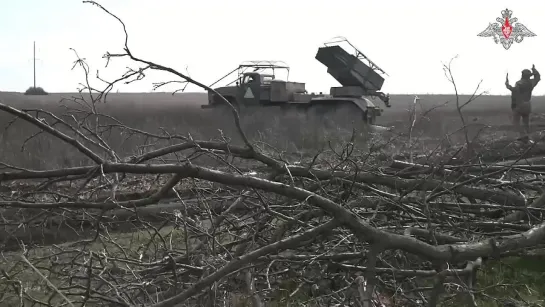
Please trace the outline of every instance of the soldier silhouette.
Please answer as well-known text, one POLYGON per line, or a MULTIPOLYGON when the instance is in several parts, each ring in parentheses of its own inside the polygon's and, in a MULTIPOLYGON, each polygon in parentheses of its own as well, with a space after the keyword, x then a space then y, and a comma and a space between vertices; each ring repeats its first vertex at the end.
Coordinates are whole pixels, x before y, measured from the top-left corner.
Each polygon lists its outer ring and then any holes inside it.
POLYGON ((513 124, 521 136, 518 139, 526 143, 531 142, 529 137, 530 129, 531 100, 532 92, 533 90, 540 80, 540 75, 533 64, 532 70, 524 69, 520 80, 516 82, 515 86, 511 86, 509 83, 508 74, 506 76, 505 86, 511 91, 511 105, 513 120, 513 124), (521 118, 523 122, 523 128, 520 124, 521 118))

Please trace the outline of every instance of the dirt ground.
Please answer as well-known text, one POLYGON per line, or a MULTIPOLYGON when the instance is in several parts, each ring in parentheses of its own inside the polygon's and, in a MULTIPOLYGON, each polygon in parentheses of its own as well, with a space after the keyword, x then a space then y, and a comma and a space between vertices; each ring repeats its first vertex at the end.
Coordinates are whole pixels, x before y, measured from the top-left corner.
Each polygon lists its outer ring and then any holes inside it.
MULTIPOLYGON (((184 93, 173 95, 169 93, 113 93, 108 96, 108 102, 98 106, 99 111, 117 118, 120 122, 133 128, 159 134, 166 133, 184 135, 191 134, 194 139, 207 139, 227 137, 236 141, 237 133, 234 127, 232 114, 228 111, 224 113, 201 109, 200 105, 205 104, 207 96, 203 93, 184 93)), ((0 116, 1 129, 0 140, 4 162, 26 167, 42 169, 58 166, 78 166, 88 163, 84 160, 73 159, 81 155, 72 148, 49 136, 42 135, 27 142, 28 138, 38 131, 34 126, 23 122, 10 123, 14 116, 2 112, 0 116)), ((414 133, 420 138, 442 139, 449 134, 449 142, 463 142, 460 130, 462 124, 456 108, 456 97, 452 95, 417 95, 420 99, 416 107, 418 120, 415 126, 414 133)), ((508 96, 483 96, 464 107, 463 113, 470 137, 491 138, 514 138, 516 135, 510 123, 510 100, 508 96)), ((245 129, 252 131, 259 127, 269 135, 259 140, 288 151, 298 151, 290 144, 298 140, 305 139, 302 146, 306 146, 308 142, 316 142, 309 135, 324 128, 300 122, 297 118, 288 125, 272 120, 282 117, 269 110, 244 121, 245 129), (275 139, 275 144, 270 144, 271 139, 275 139)), ((76 93, 54 93, 47 96, 26 96, 20 93, 0 92, 0 100, 4 103, 20 109, 41 109, 60 114, 66 114, 59 101, 80 95, 76 93)), ((391 100, 392 108, 384 108, 384 114, 376 120, 379 125, 396 127, 397 132, 406 133, 410 124, 410 111, 413 107, 414 95, 392 95, 391 100)), ((160 146, 144 138, 133 136, 128 137, 112 127, 107 138, 125 156, 137 151, 141 151, 147 146, 160 146)), ((545 97, 534 97, 533 131, 542 130, 545 123, 545 97)), ((462 105, 467 100, 468 96, 460 96, 459 100, 462 105)), ((77 107, 72 101, 65 101, 61 104, 77 107)))

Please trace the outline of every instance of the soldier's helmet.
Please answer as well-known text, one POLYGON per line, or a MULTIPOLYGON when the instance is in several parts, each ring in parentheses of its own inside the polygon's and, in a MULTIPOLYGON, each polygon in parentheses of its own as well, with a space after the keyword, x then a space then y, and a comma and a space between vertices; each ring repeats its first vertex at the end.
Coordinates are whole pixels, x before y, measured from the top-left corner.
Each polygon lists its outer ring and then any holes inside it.
POLYGON ((529 69, 525 69, 523 70, 522 71, 522 78, 526 78, 524 79, 530 78, 532 74, 530 70, 529 69))

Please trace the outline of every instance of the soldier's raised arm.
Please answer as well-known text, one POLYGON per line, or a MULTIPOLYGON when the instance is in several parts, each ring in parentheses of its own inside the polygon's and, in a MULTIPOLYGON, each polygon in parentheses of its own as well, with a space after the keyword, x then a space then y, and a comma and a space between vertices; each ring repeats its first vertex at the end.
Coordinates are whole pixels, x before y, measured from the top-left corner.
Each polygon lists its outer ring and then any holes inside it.
POLYGON ((540 74, 535 67, 535 65, 533 65, 532 68, 532 73, 534 77, 535 78, 531 79, 533 87, 534 87, 539 83, 540 79, 540 74))
POLYGON ((505 84, 506 88, 510 90, 511 91, 513 91, 515 88, 509 84, 508 74, 507 72, 505 84))

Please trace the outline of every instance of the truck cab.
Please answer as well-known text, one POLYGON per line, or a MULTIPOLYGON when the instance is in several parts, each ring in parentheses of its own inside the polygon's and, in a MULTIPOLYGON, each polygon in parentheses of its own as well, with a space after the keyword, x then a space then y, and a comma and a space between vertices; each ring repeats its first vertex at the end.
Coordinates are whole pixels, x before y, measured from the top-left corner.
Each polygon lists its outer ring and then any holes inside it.
POLYGON ((266 101, 270 99, 270 92, 271 82, 275 79, 275 75, 266 74, 262 74, 255 72, 248 72, 243 74, 237 82, 237 101, 241 102, 245 105, 256 105, 260 104, 262 100, 266 101))

